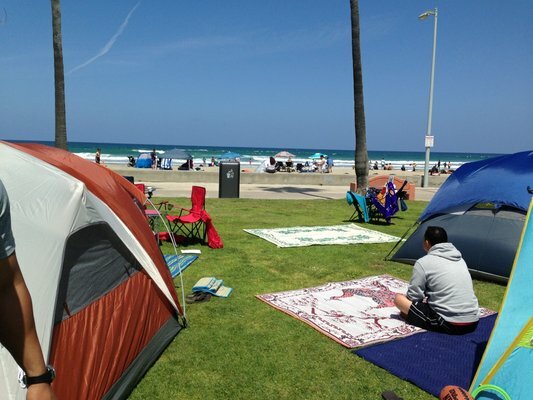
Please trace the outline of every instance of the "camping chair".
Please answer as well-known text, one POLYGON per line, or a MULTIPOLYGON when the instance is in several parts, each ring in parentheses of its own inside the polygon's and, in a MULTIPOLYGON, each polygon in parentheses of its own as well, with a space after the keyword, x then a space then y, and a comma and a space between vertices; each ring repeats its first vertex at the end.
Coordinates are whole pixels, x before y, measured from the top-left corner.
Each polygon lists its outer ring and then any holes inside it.
POLYGON ((382 217, 390 224, 392 216, 399 211, 398 201, 393 183, 389 181, 382 190, 375 190, 375 188, 370 188, 367 194, 369 213, 372 219, 378 220, 382 217))
POLYGON ((191 196, 191 209, 181 208, 179 215, 167 215, 166 217, 169 222, 171 229, 174 234, 181 234, 189 239, 198 239, 205 242, 206 232, 206 226, 204 221, 205 211, 205 201, 206 189, 203 187, 193 186, 191 196))
POLYGON ((287 172, 294 172, 295 170, 294 166, 293 161, 287 161, 285 165, 286 165, 286 168, 287 172))
POLYGON ((349 219, 349 221, 354 221, 357 215, 359 221, 369 222, 370 218, 368 213, 367 200, 365 197, 351 191, 347 191, 346 195, 346 199, 349 205, 354 205, 355 210, 349 219))
POLYGON ((408 182, 409 181, 405 181, 397 192, 391 178, 389 180, 383 189, 369 188, 366 196, 368 200, 367 204, 369 207, 369 214, 371 219, 378 219, 382 217, 390 224, 392 216, 393 216, 399 211, 401 206, 402 211, 407 211, 407 206, 404 201, 407 194, 403 189, 408 182))
POLYGON ((160 167, 160 169, 165 170, 172 170, 172 159, 170 158, 161 158, 160 167))
POLYGON ((399 210, 406 211, 407 206, 404 200, 408 194, 403 189, 409 181, 405 181, 397 192, 391 178, 384 188, 380 189, 371 187, 367 191, 365 197, 350 191, 347 191, 346 198, 349 205, 354 205, 355 210, 349 220, 354 220, 355 216, 358 216, 359 221, 369 222, 370 219, 376 221, 383 218, 390 224, 392 218, 399 210))
POLYGON ((141 183, 138 183, 134 184, 139 190, 145 194, 146 194, 149 199, 152 197, 153 193, 155 190, 154 188, 150 186, 146 186, 145 184, 141 183))
POLYGON ((169 213, 168 212, 172 210, 174 206, 173 204, 166 200, 154 204, 157 208, 160 213, 165 215, 169 213))
MULTIPOLYGON (((153 232, 155 230, 155 225, 160 213, 156 210, 147 208, 146 203, 140 206, 143 209, 149 225, 153 232)), ((154 189, 141 183, 136 183, 138 184, 134 184, 138 190, 147 195, 148 199, 151 199, 154 189)))

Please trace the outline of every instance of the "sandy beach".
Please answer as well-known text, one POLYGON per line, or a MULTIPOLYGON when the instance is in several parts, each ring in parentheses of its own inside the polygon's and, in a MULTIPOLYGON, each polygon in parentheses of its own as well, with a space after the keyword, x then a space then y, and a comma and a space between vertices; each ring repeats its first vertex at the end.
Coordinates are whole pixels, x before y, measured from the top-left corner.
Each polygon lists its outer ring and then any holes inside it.
MULTIPOLYGON (((277 172, 273 174, 252 172, 242 163, 240 171, 239 198, 266 199, 343 199, 351 183, 355 181, 355 171, 350 168, 334 168, 332 173, 319 173, 277 172)), ((167 197, 189 197, 192 185, 200 185, 206 187, 208 198, 217 198, 219 194, 219 186, 220 172, 218 167, 208 167, 202 168, 198 171, 158 170, 133 168, 124 166, 109 164, 107 166, 123 176, 133 176, 136 183, 143 183, 156 189, 154 196, 167 197)), ((394 175, 401 179, 407 180, 415 185, 415 200, 429 201, 440 186, 449 175, 430 176, 428 188, 421 187, 422 177, 422 171, 380 170, 376 171, 372 170, 369 174, 369 179, 382 175, 387 176, 394 175)))

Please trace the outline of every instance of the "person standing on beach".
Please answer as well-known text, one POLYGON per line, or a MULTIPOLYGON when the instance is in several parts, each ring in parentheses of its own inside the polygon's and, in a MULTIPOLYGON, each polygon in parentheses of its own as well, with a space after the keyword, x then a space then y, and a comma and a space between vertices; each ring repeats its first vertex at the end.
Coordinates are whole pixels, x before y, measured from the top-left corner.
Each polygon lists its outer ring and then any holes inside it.
POLYGON ((328 173, 332 173, 333 171, 333 159, 331 157, 327 157, 326 164, 327 162, 327 171, 328 173))
POLYGON ((156 169, 157 167, 157 158, 156 149, 154 148, 150 154, 152 163, 152 169, 156 169))
POLYGON ((95 162, 98 164, 100 164, 101 160, 101 149, 99 148, 97 148, 95 155, 95 162))
POLYGON ((31 299, 29 292, 21 272, 15 252, 15 243, 12 232, 9 199, 3 184, 0 180, 0 341, 11 354, 24 373, 23 382, 27 388, 26 399, 31 400, 56 400, 50 385, 55 377, 55 372, 51 366, 46 366, 36 330, 31 299))

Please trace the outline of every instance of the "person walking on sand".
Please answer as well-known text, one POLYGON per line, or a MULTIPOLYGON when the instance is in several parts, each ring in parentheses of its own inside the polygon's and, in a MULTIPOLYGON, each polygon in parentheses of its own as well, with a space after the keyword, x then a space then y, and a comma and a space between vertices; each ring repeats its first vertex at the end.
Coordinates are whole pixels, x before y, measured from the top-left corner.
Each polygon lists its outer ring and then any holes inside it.
POLYGON ((38 338, 36 330, 30 294, 21 272, 15 252, 15 243, 12 232, 9 199, 3 184, 0 180, 0 341, 13 357, 23 371, 21 382, 27 389, 26 396, 27 400, 55 400, 56 398, 50 386, 55 377, 55 371, 52 367, 45 364, 42 350, 38 338))
POLYGON ((416 261, 406 295, 396 294, 394 302, 408 323, 429 330, 451 334, 462 334, 474 331, 479 321, 479 307, 477 298, 474 292, 472 280, 466 264, 461 254, 448 239, 446 231, 442 227, 434 226, 429 226, 424 235, 423 248, 428 254, 416 261))
POLYGON ((101 149, 99 148, 97 148, 95 155, 95 163, 100 164, 101 160, 101 149))

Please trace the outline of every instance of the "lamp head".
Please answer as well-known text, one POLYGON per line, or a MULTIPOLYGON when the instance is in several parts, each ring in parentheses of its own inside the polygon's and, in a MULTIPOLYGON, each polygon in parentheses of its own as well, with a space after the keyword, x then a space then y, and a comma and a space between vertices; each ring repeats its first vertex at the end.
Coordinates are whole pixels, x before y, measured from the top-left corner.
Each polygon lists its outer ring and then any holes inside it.
POLYGON ((420 20, 424 20, 428 18, 428 17, 432 15, 435 16, 436 14, 436 12, 432 10, 428 10, 418 16, 418 17, 420 20))

